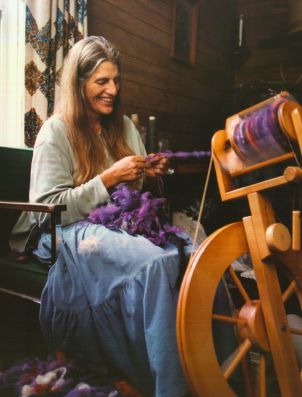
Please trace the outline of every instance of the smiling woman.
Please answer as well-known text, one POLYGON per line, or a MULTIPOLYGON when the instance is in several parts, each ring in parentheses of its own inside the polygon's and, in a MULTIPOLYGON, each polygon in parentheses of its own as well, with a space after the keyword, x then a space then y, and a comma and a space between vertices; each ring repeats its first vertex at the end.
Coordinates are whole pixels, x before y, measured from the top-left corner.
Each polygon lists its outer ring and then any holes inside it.
MULTIPOLYGON (((101 224, 93 224, 87 220, 90 213, 113 197, 112 188, 117 191, 119 183, 127 184, 132 191, 142 188, 144 178, 166 175, 168 159, 164 156, 148 157, 139 133, 130 119, 122 114, 120 80, 120 52, 103 37, 91 36, 77 42, 70 51, 65 61, 61 81, 61 96, 54 115, 44 123, 36 139, 31 170, 30 201, 42 203, 65 203, 68 210, 62 214, 62 228, 57 260, 51 269, 41 299, 41 326, 46 339, 53 350, 65 351, 68 355, 98 367, 108 362, 124 374, 145 396, 166 397, 182 397, 187 389, 178 357, 176 338, 175 320, 180 270, 179 240, 167 241, 164 247, 158 246, 143 235, 129 235, 122 226, 118 231, 101 224)), ((43 214, 33 213, 23 213, 15 226, 11 240, 11 247, 18 251, 32 251, 41 262, 49 261, 50 248, 49 218, 43 214)), ((146 212, 153 215, 150 199, 138 213, 140 218, 146 212)), ((123 189, 124 194, 119 196, 119 201, 128 201, 129 189, 123 189)), ((157 222, 157 217, 150 216, 151 221, 157 222)), ((159 237, 168 230, 159 230, 159 237)))
POLYGON ((120 91, 120 57, 118 49, 102 37, 91 36, 76 43, 66 58, 61 79, 61 92, 65 92, 60 98, 56 110, 56 114, 49 122, 57 118, 63 121, 67 128, 66 134, 75 157, 76 168, 72 177, 76 185, 83 184, 98 174, 105 188, 112 187, 118 183, 128 181, 138 186, 142 184, 141 177, 142 169, 146 167, 144 157, 145 149, 131 121, 122 114, 120 91), (102 140, 97 136, 101 133, 102 140))
POLYGON ((119 91, 120 85, 120 75, 118 66, 108 61, 103 61, 97 68, 88 79, 85 85, 85 92, 90 112, 90 120, 95 126, 96 132, 100 131, 101 129, 99 118, 99 114, 108 114, 112 113, 114 101, 119 91))

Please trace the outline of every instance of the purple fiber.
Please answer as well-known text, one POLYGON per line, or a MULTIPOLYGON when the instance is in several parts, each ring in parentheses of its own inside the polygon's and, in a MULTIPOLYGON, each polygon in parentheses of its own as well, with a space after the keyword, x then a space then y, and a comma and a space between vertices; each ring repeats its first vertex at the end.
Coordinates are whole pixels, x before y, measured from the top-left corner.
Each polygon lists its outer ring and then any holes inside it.
POLYGON ((259 160, 261 161, 283 154, 289 150, 289 146, 287 137, 283 132, 279 121, 278 112, 281 105, 288 100, 296 100, 290 95, 285 96, 287 97, 278 98, 274 100, 269 104, 262 107, 254 112, 249 114, 240 121, 234 128, 233 137, 234 141, 237 146, 240 153, 237 154, 245 160, 250 160, 254 163, 259 160))
POLYGON ((107 397, 112 396, 127 397, 118 391, 112 382, 106 379, 99 378, 99 372, 91 368, 81 368, 76 363, 71 361, 59 352, 55 357, 50 357, 44 361, 37 358, 28 358, 16 364, 0 374, 0 390, 4 386, 9 386, 14 388, 13 395, 21 395, 23 386, 28 385, 31 389, 31 396, 66 397, 107 397), (37 381, 37 376, 46 374, 51 371, 55 371, 57 376, 55 378, 43 379, 46 381, 41 388, 41 383, 37 381), (91 380, 94 382, 98 379, 100 383, 91 385, 89 384, 91 380))
POLYGON ((139 192, 135 190, 128 189, 126 185, 122 184, 121 184, 119 189, 116 189, 112 194, 112 199, 115 204, 123 210, 128 210, 126 209, 134 208, 137 204, 139 200, 139 192))
POLYGON ((186 159, 194 158, 198 159, 211 156, 211 151, 193 151, 191 152, 179 151, 172 154, 171 158, 186 159))
POLYGON ((197 159, 206 158, 211 156, 211 151, 181 151, 173 152, 169 150, 166 150, 166 151, 153 154, 147 156, 146 160, 152 162, 150 163, 156 162, 162 157, 166 157, 173 160, 179 159, 183 160, 190 159, 197 159))
POLYGON ((109 224, 120 214, 121 210, 121 208, 114 204, 109 203, 106 207, 100 207, 89 214, 89 220, 93 223, 99 223, 104 224, 108 223, 109 224))
POLYGON ((171 241, 171 237, 180 232, 181 229, 170 225, 167 221, 167 215, 165 209, 166 200, 163 198, 158 198, 154 196, 149 192, 140 193, 139 191, 130 189, 126 184, 119 184, 112 194, 108 203, 97 208, 89 214, 88 219, 91 223, 101 224, 112 230, 121 230, 125 231, 131 235, 141 235, 148 239, 155 244, 159 246, 165 246, 171 241))

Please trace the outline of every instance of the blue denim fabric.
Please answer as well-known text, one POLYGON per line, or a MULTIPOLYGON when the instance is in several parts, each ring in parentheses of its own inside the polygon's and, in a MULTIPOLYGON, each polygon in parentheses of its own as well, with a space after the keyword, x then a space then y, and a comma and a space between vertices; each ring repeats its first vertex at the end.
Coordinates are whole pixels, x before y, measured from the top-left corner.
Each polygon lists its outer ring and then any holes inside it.
MULTIPOLYGON (((121 370, 145 396, 166 397, 182 397, 187 391, 187 387, 180 364, 176 340, 176 310, 178 295, 176 284, 179 268, 179 259, 176 247, 172 245, 164 249, 156 246, 142 236, 130 236, 126 232, 112 231, 100 225, 88 224, 81 222, 62 228, 57 261, 51 268, 41 299, 40 321, 44 336, 54 350, 64 349, 69 353, 97 365, 102 365, 105 356, 110 358, 112 364, 121 370)), ((45 261, 50 254, 50 239, 48 234, 42 234, 34 254, 45 261)))

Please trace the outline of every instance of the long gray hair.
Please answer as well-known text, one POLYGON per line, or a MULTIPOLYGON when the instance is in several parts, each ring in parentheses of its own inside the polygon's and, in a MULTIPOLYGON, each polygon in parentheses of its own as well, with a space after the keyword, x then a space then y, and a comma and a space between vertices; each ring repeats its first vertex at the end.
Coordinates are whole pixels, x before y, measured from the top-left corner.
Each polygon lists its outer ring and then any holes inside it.
POLYGON ((78 163, 78 172, 76 176, 75 184, 77 185, 87 181, 99 173, 104 166, 105 150, 109 151, 114 160, 118 160, 125 156, 133 153, 127 145, 124 139, 123 130, 123 115, 119 90, 114 103, 113 113, 106 115, 100 115, 100 121, 103 131, 103 144, 97 137, 95 133, 89 128, 88 117, 88 109, 87 100, 85 94, 85 85, 87 80, 91 75, 104 61, 108 61, 117 66, 120 72, 121 64, 119 50, 102 36, 90 36, 77 42, 70 50, 65 60, 61 77, 60 90, 60 98, 56 112, 66 122, 68 138, 74 151, 75 157, 78 163))

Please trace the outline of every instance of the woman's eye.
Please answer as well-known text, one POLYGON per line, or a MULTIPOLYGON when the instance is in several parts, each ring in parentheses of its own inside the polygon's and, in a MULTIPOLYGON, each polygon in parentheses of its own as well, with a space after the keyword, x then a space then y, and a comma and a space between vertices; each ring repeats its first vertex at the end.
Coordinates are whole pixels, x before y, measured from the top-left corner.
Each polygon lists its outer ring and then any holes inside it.
POLYGON ((120 77, 116 77, 114 80, 115 84, 118 85, 121 83, 121 78, 120 77))

